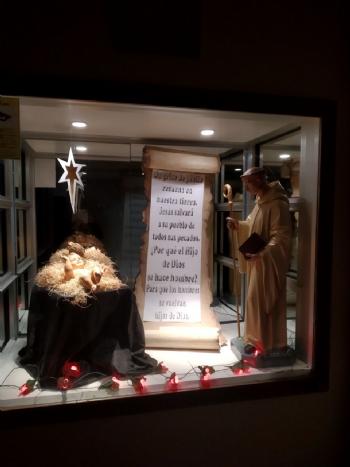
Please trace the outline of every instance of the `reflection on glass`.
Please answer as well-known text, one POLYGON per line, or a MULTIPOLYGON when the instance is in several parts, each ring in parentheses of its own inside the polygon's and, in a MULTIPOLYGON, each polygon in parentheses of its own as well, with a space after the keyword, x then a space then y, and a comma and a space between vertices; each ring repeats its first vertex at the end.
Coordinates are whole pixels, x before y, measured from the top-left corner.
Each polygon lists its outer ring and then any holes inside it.
POLYGON ((279 180, 289 197, 299 197, 299 182, 300 160, 300 135, 295 135, 288 139, 292 144, 289 146, 285 144, 282 139, 275 143, 270 143, 261 147, 261 151, 263 156, 263 165, 266 171, 268 180, 269 182, 279 180))
POLYGON ((15 198, 19 200, 26 200, 26 191, 25 168, 25 154, 22 150, 21 159, 17 159, 13 161, 14 178, 15 198))
POLYGON ((233 235, 231 231, 227 227, 227 222, 226 220, 228 216, 233 217, 238 220, 242 220, 242 211, 235 211, 231 212, 227 211, 223 211, 221 212, 217 212, 218 220, 218 230, 219 234, 217 238, 217 251, 219 255, 225 256, 231 258, 233 257, 233 235))
POLYGON ((230 267, 218 263, 219 285, 220 290, 219 295, 220 301, 226 306, 225 311, 221 310, 220 313, 224 313, 223 319, 219 320, 222 322, 226 321, 230 318, 232 320, 236 320, 238 311, 240 314, 240 321, 242 318, 242 311, 240 307, 241 301, 241 276, 237 269, 233 269, 233 265, 230 267))
MULTIPOLYGON (((79 191, 78 212, 73 215, 65 184, 57 184, 56 188, 36 188, 36 195, 37 239, 38 247, 38 265, 42 266, 49 258, 74 231, 80 231, 94 235, 101 241, 108 255, 114 262, 120 276, 125 283, 132 286, 139 269, 139 253, 145 226, 142 220, 142 213, 146 205, 146 199, 144 193, 144 179, 140 162, 99 161, 78 159, 78 163, 85 164, 83 177, 84 191, 79 191)), ((60 177, 62 170, 58 167, 56 177, 60 177)))
POLYGON ((20 261, 26 258, 27 254, 26 235, 26 214, 25 210, 19 209, 17 209, 16 214, 17 236, 17 260, 20 261))
POLYGON ((289 270, 287 274, 287 298, 286 296, 287 304, 287 330, 288 344, 295 349, 295 323, 296 315, 297 293, 297 283, 298 261, 298 233, 299 211, 290 211, 292 229, 291 248, 290 261, 289 270))
POLYGON ((267 175, 268 182, 279 181, 290 199, 289 212, 291 224, 290 257, 288 270, 286 276, 286 306, 287 328, 287 343, 290 347, 295 348, 295 329, 297 294, 298 249, 298 226, 299 220, 298 201, 292 198, 299 198, 300 158, 300 132, 261 146, 260 152, 267 175))
POLYGON ((268 181, 270 182, 278 180, 281 184, 287 193, 289 197, 299 197, 299 162, 292 160, 289 162, 284 162, 280 165, 264 165, 267 175, 268 181))
POLYGON ((290 267, 290 271, 292 271, 296 273, 298 270, 298 230, 299 216, 299 212, 297 211, 291 211, 290 213, 291 219, 292 233, 291 248, 290 267))
POLYGON ((233 161, 225 162, 224 167, 224 184, 230 184, 232 189, 233 198, 233 202, 243 203, 243 189, 242 182, 240 177, 243 172, 243 160, 242 156, 238 157, 235 157, 233 161))
POLYGON ((25 309, 25 302, 24 283, 24 276, 22 275, 16 280, 17 290, 17 310, 21 310, 25 309))
POLYGON ((0 209, 0 276, 6 273, 7 269, 7 260, 6 229, 6 212, 4 209, 0 209))
POLYGON ((222 289, 222 298, 229 304, 233 306, 236 304, 237 300, 240 301, 240 275, 237 271, 232 268, 227 267, 223 265, 222 289), (235 285, 234 280, 236 280, 236 284, 235 285), (237 293, 237 298, 236 296, 237 293))
POLYGON ((6 195, 5 182, 5 162, 4 160, 0 160, 0 196, 4 196, 6 195))
POLYGON ((0 294, 0 352, 8 340, 9 336, 9 292, 7 288, 3 293, 0 294))
POLYGON ((22 180, 21 160, 14 160, 14 181, 15 195, 16 199, 23 199, 22 180))
POLYGON ((21 335, 26 334, 27 326, 27 320, 28 298, 28 286, 27 273, 23 273, 16 281, 16 292, 17 296, 16 305, 18 317, 19 328, 19 332, 21 335))

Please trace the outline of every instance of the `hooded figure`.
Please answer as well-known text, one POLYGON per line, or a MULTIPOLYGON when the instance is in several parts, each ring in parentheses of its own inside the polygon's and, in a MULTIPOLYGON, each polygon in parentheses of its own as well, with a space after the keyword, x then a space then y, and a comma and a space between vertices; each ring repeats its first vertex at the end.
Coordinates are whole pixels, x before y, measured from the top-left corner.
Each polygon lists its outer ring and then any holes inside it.
POLYGON ((247 272, 248 284, 245 325, 245 341, 261 351, 281 348, 287 345, 286 306, 286 276, 289 266, 290 245, 291 237, 291 226, 288 197, 281 184, 277 181, 267 184, 264 171, 250 169, 249 173, 243 174, 242 179, 249 192, 256 195, 256 205, 245 221, 240 221, 234 226, 238 231, 238 241, 240 245, 253 233, 260 235, 267 243, 264 249, 247 261, 241 253, 239 260, 241 272, 247 272))

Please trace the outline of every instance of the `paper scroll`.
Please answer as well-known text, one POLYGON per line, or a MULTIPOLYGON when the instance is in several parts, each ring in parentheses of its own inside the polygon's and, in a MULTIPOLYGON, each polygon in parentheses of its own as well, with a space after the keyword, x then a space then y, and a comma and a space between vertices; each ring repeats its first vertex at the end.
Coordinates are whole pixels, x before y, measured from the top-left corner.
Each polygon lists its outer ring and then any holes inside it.
POLYGON ((155 170, 152 178, 149 236, 145 293, 144 321, 197 322, 201 321, 200 282, 201 276, 201 249, 203 197, 204 191, 204 176, 193 174, 155 170))

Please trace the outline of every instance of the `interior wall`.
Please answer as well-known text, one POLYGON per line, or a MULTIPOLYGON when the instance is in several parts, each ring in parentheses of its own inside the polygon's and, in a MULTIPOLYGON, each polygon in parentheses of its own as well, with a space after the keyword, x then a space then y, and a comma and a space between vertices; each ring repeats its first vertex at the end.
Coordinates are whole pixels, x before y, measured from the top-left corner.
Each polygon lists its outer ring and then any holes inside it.
POLYGON ((49 5, 39 9, 30 3, 21 5, 20 12, 4 12, 1 36, 0 93, 27 93, 67 97, 104 96, 104 87, 94 88, 94 80, 112 87, 124 83, 139 85, 182 86, 215 90, 223 94, 225 90, 286 96, 312 97, 329 99, 337 104, 336 148, 327 157, 336 158, 334 204, 329 207, 329 220, 334 226, 332 279, 329 285, 332 295, 330 364, 330 388, 326 392, 174 410, 160 406, 158 411, 128 415, 112 414, 106 419, 77 419, 73 422, 60 421, 43 424, 1 426, 1 458, 3 465, 22 465, 21 455, 27 460, 31 458, 36 466, 93 465, 115 462, 124 466, 167 465, 244 465, 293 466, 297 465, 320 466, 340 465, 340 456, 345 450, 348 388, 346 383, 348 371, 349 288, 346 271, 348 267, 347 199, 349 142, 349 37, 347 33, 348 5, 340 1, 249 2, 194 2, 199 11, 176 2, 173 8, 182 9, 183 16, 176 15, 176 24, 172 23, 172 7, 167 3, 168 11, 152 9, 153 2, 146 2, 152 13, 134 29, 131 15, 126 17, 131 32, 141 39, 152 32, 146 48, 133 39, 129 47, 127 38, 118 39, 115 32, 121 20, 116 9, 112 18, 105 2, 84 3, 84 10, 72 3, 66 8, 63 1, 54 12, 49 5), (186 7, 195 27, 185 29, 192 54, 188 54, 172 40, 169 55, 166 47, 156 48, 159 40, 164 45, 176 35, 181 36, 181 22, 186 20, 186 7), (119 46, 115 38, 126 42, 119 46))

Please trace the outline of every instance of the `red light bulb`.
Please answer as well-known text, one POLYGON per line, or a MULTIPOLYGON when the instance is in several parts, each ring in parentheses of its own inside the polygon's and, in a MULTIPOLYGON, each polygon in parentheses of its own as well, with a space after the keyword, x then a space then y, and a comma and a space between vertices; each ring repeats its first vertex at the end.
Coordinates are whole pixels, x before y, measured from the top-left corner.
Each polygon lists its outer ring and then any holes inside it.
POLYGON ((57 381, 57 386, 59 390, 64 391, 65 391, 71 388, 72 387, 72 383, 70 379, 67 377, 59 377, 57 381))
POLYGON ((175 372, 173 372, 169 378, 168 381, 168 386, 170 390, 176 390, 178 386, 179 382, 178 376, 177 376, 175 372))
POLYGON ((71 362, 67 361, 64 365, 63 367, 63 371, 62 372, 64 377, 69 378, 78 378, 81 374, 81 370, 80 366, 78 362, 71 362))
POLYGON ((27 384, 26 383, 22 385, 21 385, 19 389, 19 395, 24 396, 30 393, 31 391, 31 390, 27 384))
POLYGON ((119 383, 118 379, 114 376, 110 379, 112 380, 112 384, 111 384, 110 388, 112 391, 116 391, 119 390, 119 383))
POLYGON ((30 393, 34 390, 35 380, 28 380, 28 381, 19 387, 19 394, 20 396, 24 396, 30 393))
POLYGON ((133 386, 136 392, 141 393, 142 393, 145 391, 146 387, 146 378, 143 377, 139 379, 134 381, 133 384, 133 386))
POLYGON ((200 378, 201 386, 205 388, 206 388, 210 387, 211 383, 211 378, 210 369, 207 367, 205 367, 202 371, 201 377, 200 378))

